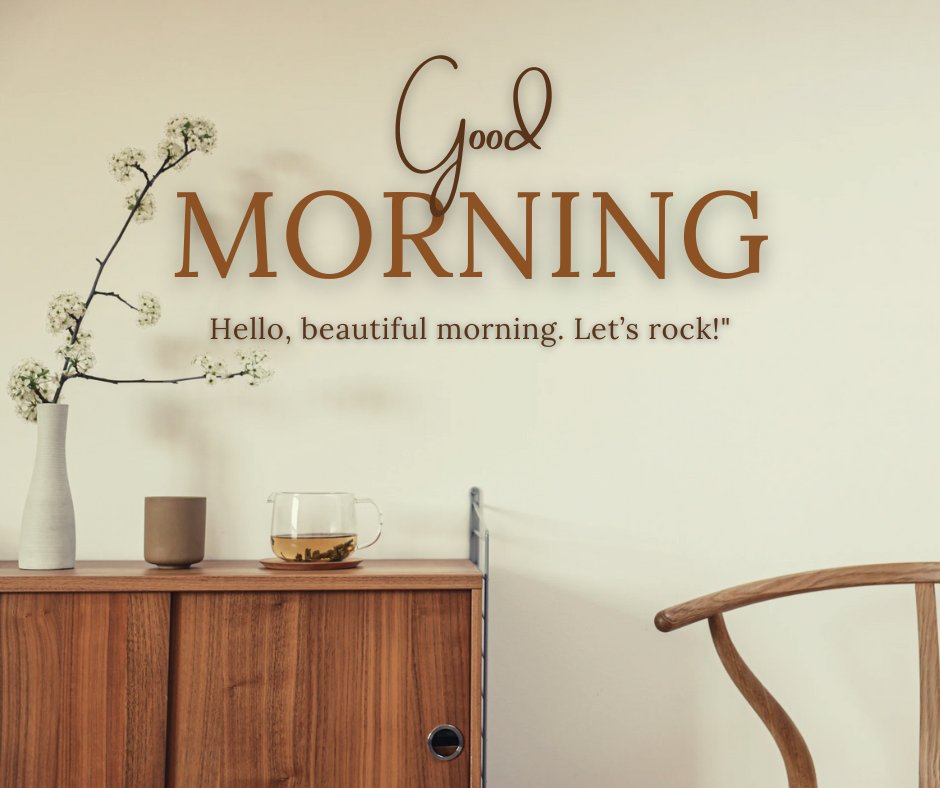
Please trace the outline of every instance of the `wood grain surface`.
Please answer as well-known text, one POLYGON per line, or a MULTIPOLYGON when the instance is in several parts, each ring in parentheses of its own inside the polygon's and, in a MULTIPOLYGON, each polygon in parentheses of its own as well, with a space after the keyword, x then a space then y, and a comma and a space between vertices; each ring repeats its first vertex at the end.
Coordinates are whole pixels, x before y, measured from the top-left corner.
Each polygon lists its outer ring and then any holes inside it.
POLYGON ((14 562, 0 562, 0 592, 137 592, 287 590, 366 590, 473 589, 482 587, 482 575, 476 566, 467 560, 367 560, 358 568, 328 573, 266 570, 256 560, 239 561, 205 561, 189 569, 159 569, 143 562, 123 561, 78 562, 72 570, 19 570, 14 562))
POLYGON ((0 780, 3 786, 50 788, 113 786, 144 788, 162 786, 164 781, 169 596, 165 594, 26 594, 0 593, 0 780))
POLYGON ((719 614, 709 619, 710 630, 715 647, 721 661, 733 682, 769 730, 783 758, 788 778, 789 788, 816 788, 817 784, 813 761, 805 741, 793 721, 772 695, 755 676, 744 661, 731 640, 723 616, 719 614))
POLYGON ((935 588, 934 584, 916 584, 915 589, 919 643, 920 687, 920 737, 919 788, 940 788, 940 645, 938 639, 937 609, 935 588))
POLYGON ((167 750, 169 786, 281 786, 337 788, 468 788, 479 732, 471 732, 471 704, 479 702, 479 687, 472 688, 471 630, 479 627, 469 591, 384 591, 380 593, 338 591, 331 593, 189 593, 173 595, 171 646, 171 709, 167 750), (451 762, 436 761, 427 750, 426 738, 433 727, 447 722, 464 732, 469 750, 451 762))
POLYGON ((660 631, 667 632, 749 605, 796 594, 853 587, 897 584, 940 583, 940 562, 925 563, 901 563, 846 567, 813 571, 773 578, 737 586, 698 598, 660 611, 655 618, 655 625, 660 631))

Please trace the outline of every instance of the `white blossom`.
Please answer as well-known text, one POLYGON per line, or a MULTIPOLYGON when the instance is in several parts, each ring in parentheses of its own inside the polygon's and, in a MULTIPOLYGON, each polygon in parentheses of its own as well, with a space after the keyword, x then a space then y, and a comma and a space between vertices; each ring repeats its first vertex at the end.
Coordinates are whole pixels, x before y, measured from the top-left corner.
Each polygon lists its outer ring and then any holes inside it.
POLYGON ((47 316, 48 329, 53 333, 58 333, 75 328, 78 319, 85 313, 85 302, 76 292, 64 292, 56 296, 49 304, 47 316))
POLYGON ((256 350, 248 350, 246 351, 237 351, 236 356, 242 368, 242 372, 248 379, 249 385, 254 386, 261 384, 270 378, 273 374, 273 370, 262 365, 268 358, 267 352, 256 350))
POLYGON ((136 148, 128 147, 113 155, 110 161, 110 167, 112 174, 118 181, 123 182, 130 180, 133 175, 138 172, 137 167, 142 167, 145 158, 145 154, 143 150, 136 148))
POLYGON ((226 378, 228 373, 224 362, 208 354, 203 354, 195 358, 193 363, 200 366, 205 376, 206 381, 209 385, 213 385, 220 379, 226 378))
POLYGON ((153 195, 149 192, 141 198, 141 190, 136 190, 126 197, 126 206, 129 211, 133 210, 137 206, 137 210, 134 216, 134 220, 138 222, 145 222, 151 220, 155 214, 156 204, 153 195), (140 199, 139 207, 136 205, 140 199))
MULTIPOLYGON (((63 335, 56 353, 65 362, 61 372, 54 373, 40 361, 28 358, 11 371, 7 389, 17 413, 26 420, 36 421, 38 405, 56 400, 69 379, 85 375, 94 366, 96 359, 91 347, 91 333, 79 329, 88 306, 76 292, 62 292, 49 303, 47 322, 50 332, 63 335)), ((156 147, 158 162, 151 175, 145 171, 146 154, 139 148, 127 147, 112 156, 109 163, 112 175, 120 182, 132 181, 139 172, 144 178, 131 185, 134 190, 125 197, 125 206, 137 222, 146 222, 155 216, 156 204, 150 188, 158 177, 169 169, 187 165, 193 152, 211 153, 217 145, 218 134, 214 123, 200 117, 180 115, 170 119, 165 128, 165 137, 156 147)), ((267 353, 251 350, 236 353, 241 370, 231 375, 223 361, 207 354, 197 356, 193 361, 203 374, 170 380, 145 380, 151 383, 176 383, 182 380, 205 379, 209 385, 234 377, 245 377, 252 387, 270 378, 273 372, 265 366, 267 353)), ((137 311, 137 321, 140 326, 154 325, 161 319, 162 304, 152 293, 139 293, 137 307, 118 293, 95 290, 102 272, 99 268, 91 293, 115 297, 137 311)), ((115 383, 128 383, 137 381, 92 377, 97 380, 115 383)), ((125 225, 111 248, 112 253, 124 234, 125 225)), ((103 268, 110 257, 110 253, 98 264, 103 268)))
POLYGON ((166 127, 166 143, 173 143, 186 149, 209 153, 213 150, 217 142, 217 133, 215 125, 206 119, 184 115, 178 115, 169 120, 166 127))
POLYGON ((73 369, 82 373, 87 372, 94 366, 96 359, 90 347, 91 334, 87 331, 80 330, 74 339, 70 339, 63 345, 58 348, 56 352, 62 359, 70 363, 73 369))
POLYGON ((157 297, 150 293, 143 292, 138 295, 138 314, 137 321, 139 326, 151 326, 156 324, 160 319, 162 312, 161 305, 157 297))
POLYGON ((55 382, 48 367, 34 359, 26 359, 11 371, 8 386, 8 392, 14 403, 16 413, 27 421, 36 421, 37 413, 37 405, 50 400, 54 394, 55 382))
POLYGON ((157 149, 157 156, 160 161, 168 164, 169 166, 181 169, 189 165, 191 161, 190 157, 184 158, 180 160, 185 152, 184 147, 179 143, 170 139, 165 139, 158 144, 157 149))

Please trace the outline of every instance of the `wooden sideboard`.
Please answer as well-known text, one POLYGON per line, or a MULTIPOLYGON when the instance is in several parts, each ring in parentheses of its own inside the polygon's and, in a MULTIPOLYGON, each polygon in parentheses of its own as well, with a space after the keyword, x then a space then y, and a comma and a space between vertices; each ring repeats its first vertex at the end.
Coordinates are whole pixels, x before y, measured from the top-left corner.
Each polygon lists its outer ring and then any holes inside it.
POLYGON ((328 788, 468 788, 480 785, 482 607, 482 574, 468 561, 372 561, 346 571, 270 571, 251 561, 208 561, 188 570, 161 570, 139 562, 80 562, 73 571, 20 571, 13 563, 0 562, 0 785, 18 788, 194 786, 284 786, 328 788), (453 761, 435 759, 428 747, 428 733, 446 723, 464 734, 465 748, 453 761))

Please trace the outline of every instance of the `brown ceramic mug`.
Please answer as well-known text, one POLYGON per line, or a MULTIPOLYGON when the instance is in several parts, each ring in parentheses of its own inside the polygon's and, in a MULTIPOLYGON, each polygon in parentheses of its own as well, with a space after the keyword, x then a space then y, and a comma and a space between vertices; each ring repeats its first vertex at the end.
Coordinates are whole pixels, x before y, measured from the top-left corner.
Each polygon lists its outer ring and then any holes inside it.
POLYGON ((205 545, 206 497, 161 496, 163 497, 145 497, 144 530, 144 557, 146 561, 163 568, 186 568, 203 560, 205 545))

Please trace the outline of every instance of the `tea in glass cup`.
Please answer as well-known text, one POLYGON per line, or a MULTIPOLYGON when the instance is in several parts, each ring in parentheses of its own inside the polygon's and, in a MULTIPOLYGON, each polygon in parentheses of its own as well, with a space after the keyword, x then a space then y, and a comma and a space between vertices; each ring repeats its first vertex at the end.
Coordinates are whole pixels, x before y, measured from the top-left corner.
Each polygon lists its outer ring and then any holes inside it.
POLYGON ((272 552, 282 560, 292 562, 337 562, 349 559, 357 549, 364 549, 374 544, 381 535, 383 517, 380 509, 371 499, 357 498, 352 493, 305 493, 281 492, 270 495, 269 502, 273 504, 271 534, 272 552), (369 504, 375 508, 377 515, 377 533, 371 541, 360 545, 356 511, 357 504, 369 504))
POLYGON ((280 535, 270 537, 273 553, 284 561, 344 561, 355 551, 357 544, 357 535, 353 533, 313 533, 315 534, 280 535))

